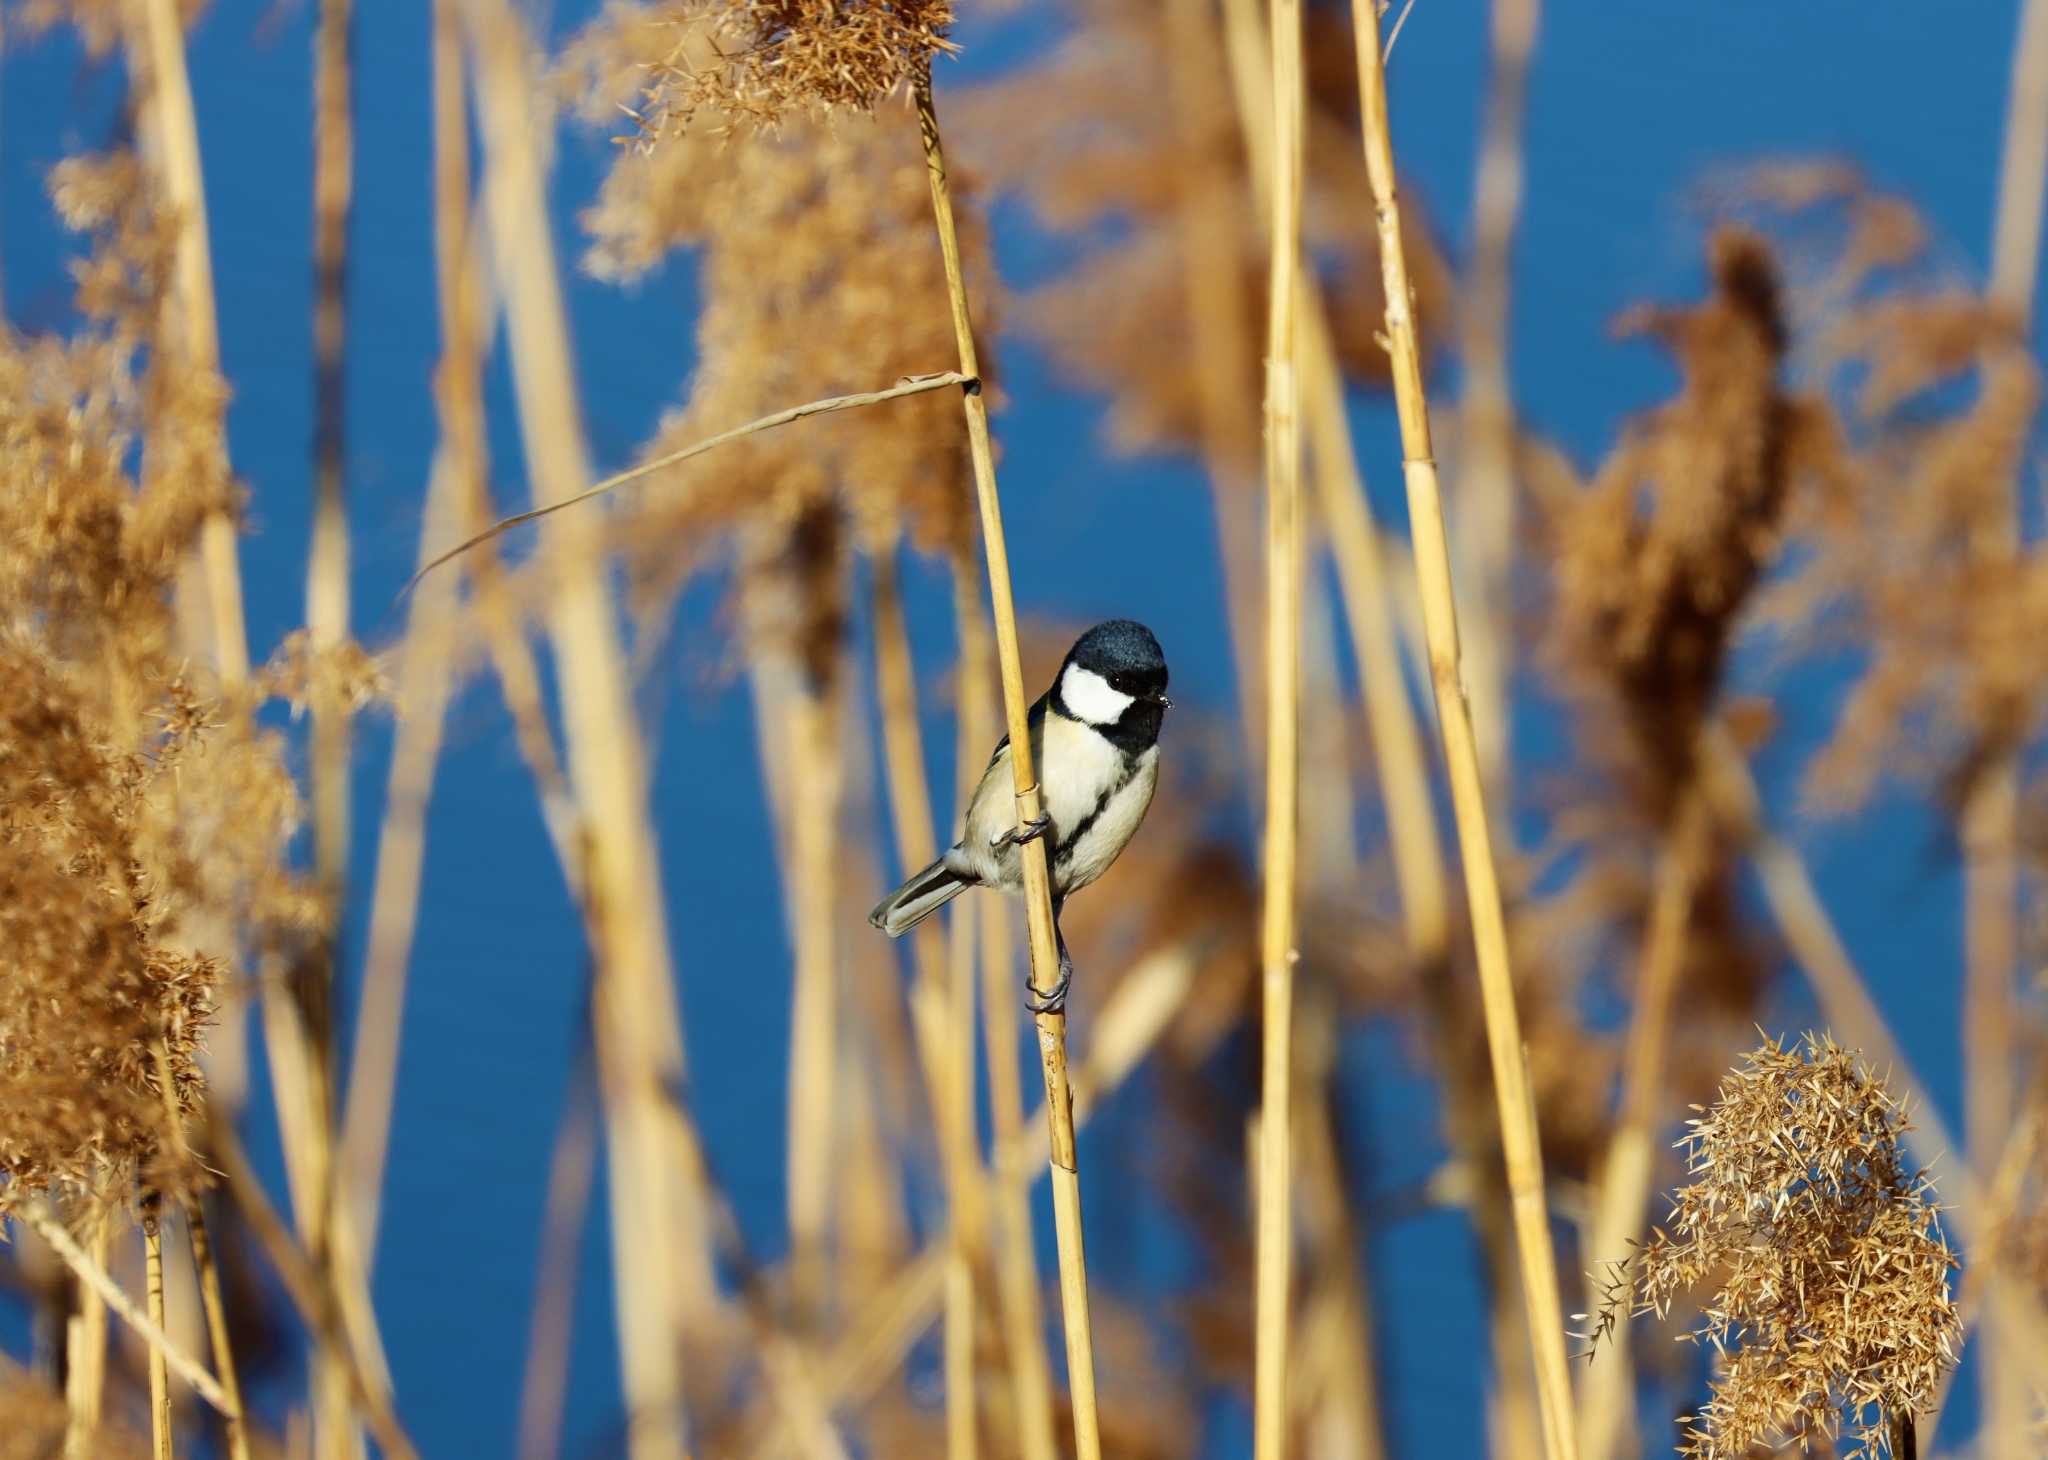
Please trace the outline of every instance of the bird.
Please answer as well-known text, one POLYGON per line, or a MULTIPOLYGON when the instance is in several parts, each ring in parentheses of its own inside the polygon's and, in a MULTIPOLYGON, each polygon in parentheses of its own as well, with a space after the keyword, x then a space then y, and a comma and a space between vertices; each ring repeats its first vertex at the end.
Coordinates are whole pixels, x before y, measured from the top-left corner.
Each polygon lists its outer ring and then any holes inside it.
POLYGON ((1053 991, 1026 995, 1033 1013, 1062 1012, 1074 972, 1058 922, 1066 898, 1102 877, 1129 843, 1150 808, 1158 780, 1159 734, 1167 708, 1168 667, 1156 635, 1136 620, 1116 619, 1097 624, 1081 635, 1065 656, 1051 687, 1029 708, 1028 719, 1033 764, 1041 784, 1041 818, 1017 825, 1010 736, 1002 737, 966 806, 960 839, 875 906, 868 921, 896 939, 968 888, 980 886, 1022 892, 1022 845, 1045 836, 1060 977, 1053 991))

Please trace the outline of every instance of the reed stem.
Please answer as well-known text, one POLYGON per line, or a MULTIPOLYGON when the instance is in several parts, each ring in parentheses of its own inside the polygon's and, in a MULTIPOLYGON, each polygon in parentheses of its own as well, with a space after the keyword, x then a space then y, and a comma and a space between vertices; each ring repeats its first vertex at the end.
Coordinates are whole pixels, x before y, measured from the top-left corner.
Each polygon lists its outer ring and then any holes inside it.
MULTIPOLYGON (((159 1197, 152 1191, 143 1195, 141 1221, 145 1252, 147 1313, 156 1332, 167 1333, 159 1197)), ((147 1369, 150 1403, 153 1460, 172 1460, 174 1451, 173 1418, 169 1393, 166 1354, 170 1346, 168 1342, 148 1346, 147 1369)))
MULTIPOLYGON (((1055 1460, 1059 1453, 1054 1427, 1051 1381, 1045 1348, 1042 1304, 1030 1210, 1031 1169, 1013 1170, 1000 1159, 1001 1151, 1025 1149, 1028 1140, 1019 1057, 1020 1031, 1015 1002, 1014 951, 1009 905, 1000 899, 985 898, 973 910, 965 933, 979 936, 979 963, 983 975, 982 1017, 993 1147, 988 1165, 998 1300, 1010 1368, 1022 1460, 1055 1460)), ((962 549, 953 561, 951 577, 959 644, 958 683, 958 801, 963 808, 975 785, 975 761, 996 736, 995 669, 988 620, 975 591, 971 549, 962 549)), ((970 944, 961 954, 972 958, 976 951, 970 944)))
MULTIPOLYGON (((233 1411, 221 1386, 198 1361, 185 1354, 164 1329, 161 1312, 161 1248, 158 1240, 153 1294, 148 1297, 149 1312, 135 1302, 108 1273, 103 1263, 88 1253, 61 1223, 36 1203, 22 1203, 11 1212, 38 1233, 80 1281, 90 1287, 113 1313, 129 1324, 150 1349, 153 1363, 162 1362, 168 1372, 176 1372, 200 1397, 225 1416, 233 1411)), ((145 1199, 144 1226, 146 1248, 157 1221, 151 1197, 145 1199)))
POLYGON ((1270 0, 1272 128, 1270 282, 1266 360, 1266 771, 1262 934, 1263 1050, 1256 1245, 1254 1443, 1258 1460, 1283 1460, 1289 1431, 1288 1374, 1294 1231, 1292 1175, 1294 942, 1298 816, 1301 586, 1299 405, 1295 366, 1304 138, 1300 0, 1270 0))
MULTIPOLYGON (((1031 743, 1007 553, 980 374, 941 139, 928 65, 916 81, 916 102, 960 359, 960 372, 976 382, 962 392, 986 558, 1019 822, 1035 821, 1042 811, 1031 743)), ((1101 1450, 1073 1118, 1068 1087, 1065 1014, 1060 1012, 1036 1015, 1041 1063, 1048 1099, 1050 1156, 1071 1401, 1078 1460, 1100 1460, 1101 1450)), ((1042 997, 1056 987, 1059 971, 1044 839, 1024 842, 1021 852, 1033 987, 1042 997)))
POLYGON ((1365 156, 1377 210, 1390 356, 1403 445, 1416 573, 1422 604, 1434 693, 1465 874, 1524 1295, 1529 1314, 1546 1453, 1550 1460, 1576 1460, 1579 1450, 1564 1340, 1564 1320, 1547 1209, 1540 1139, 1515 999, 1502 897, 1494 862, 1478 748, 1462 682, 1457 611, 1400 221, 1377 12, 1369 0, 1354 0, 1365 156))
MULTIPOLYGON (((74 1272, 78 1297, 75 1309, 67 1323, 65 1388, 68 1417, 64 1460, 95 1460, 91 1448, 101 1421, 106 1366, 107 1304, 99 1288, 74 1272)), ((92 1268, 104 1269, 112 1225, 104 1208, 89 1211, 90 1231, 82 1250, 92 1268)))

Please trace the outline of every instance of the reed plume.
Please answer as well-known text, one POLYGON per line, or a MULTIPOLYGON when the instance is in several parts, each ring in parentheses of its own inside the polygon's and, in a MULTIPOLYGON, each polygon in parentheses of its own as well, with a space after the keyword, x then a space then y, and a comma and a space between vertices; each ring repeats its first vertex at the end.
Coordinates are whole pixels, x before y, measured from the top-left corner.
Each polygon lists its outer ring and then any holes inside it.
POLYGON ((1764 1447, 1848 1434, 1857 1455, 1889 1454, 1894 1420, 1927 1408, 1942 1373, 1956 1362, 1960 1334, 1948 1279, 1957 1262, 1943 1238, 1928 1177, 1906 1165, 1899 1145, 1907 1114, 1855 1055, 1820 1035, 1789 1046, 1770 1038, 1726 1075, 1712 1104, 1690 1123, 1684 1144, 1690 1181, 1675 1194, 1667 1232, 1660 1228, 1617 1276, 1600 1323, 1605 1331, 1628 1313, 1668 1317, 1677 1298, 1703 1286, 1714 1289, 1692 1336, 1711 1345, 1717 1358, 1710 1397, 1690 1422, 1682 1453, 1704 1460, 1736 1460, 1764 1447))

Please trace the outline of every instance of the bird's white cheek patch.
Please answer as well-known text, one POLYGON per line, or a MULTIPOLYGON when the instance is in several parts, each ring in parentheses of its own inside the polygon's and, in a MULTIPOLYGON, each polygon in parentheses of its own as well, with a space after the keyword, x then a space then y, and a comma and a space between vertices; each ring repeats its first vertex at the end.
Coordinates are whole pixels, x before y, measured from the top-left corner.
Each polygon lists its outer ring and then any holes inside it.
POLYGON ((1134 698, 1115 689, 1101 676, 1076 664, 1070 664, 1064 672, 1061 683, 1061 697, 1070 713, 1080 719, 1095 725, 1113 725, 1134 702, 1134 698))

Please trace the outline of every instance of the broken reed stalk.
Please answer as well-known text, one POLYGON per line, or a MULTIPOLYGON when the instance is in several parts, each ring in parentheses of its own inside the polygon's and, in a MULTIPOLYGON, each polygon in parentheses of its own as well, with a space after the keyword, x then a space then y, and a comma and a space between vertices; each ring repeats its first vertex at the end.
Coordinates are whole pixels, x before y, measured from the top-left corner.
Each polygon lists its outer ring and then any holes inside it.
MULTIPOLYGON (((948 1204, 952 1244, 948 1261, 945 1325, 947 1453, 954 1460, 974 1454, 974 1303, 972 1272, 982 1230, 980 1176, 975 1129, 972 1032, 975 908, 958 904, 950 951, 939 924, 929 923, 912 933, 915 974, 913 1021, 935 1121, 948 1204), (963 990, 957 971, 963 964, 967 983, 963 990)), ((936 825, 928 792, 913 658, 900 590, 897 545, 892 543, 871 555, 871 595, 877 697, 880 710, 886 788, 904 875, 928 865, 937 855, 936 825)))
POLYGON ((1298 801, 1301 602, 1300 433, 1295 361, 1304 129, 1300 0, 1271 0, 1272 185, 1270 191, 1270 269, 1266 358, 1266 768, 1262 934, 1262 1085, 1256 1232, 1254 1443, 1258 1460, 1283 1460, 1290 1419, 1287 1382, 1294 1231, 1292 1176, 1294 941, 1298 801))
POLYGON ((501 519, 441 553, 417 571, 401 591, 401 597, 435 569, 514 528, 572 507, 720 446, 758 432, 786 425, 810 416, 857 408, 956 385, 979 386, 976 378, 963 373, 941 372, 905 377, 889 388, 811 401, 779 410, 721 433, 635 465, 568 496, 501 519))
MULTIPOLYGON (((656 843, 647 803, 645 768, 617 625, 599 555, 598 524, 564 513, 547 544, 557 559, 549 621, 561 694, 570 775, 584 827, 584 904, 597 971, 593 1014, 607 1125, 615 1288, 632 1460, 680 1460, 687 1452, 681 1367, 685 1345, 702 1333, 717 1305, 705 1201, 696 1183, 685 1119, 670 1101, 684 1074, 680 1016, 673 987, 656 843)), ((506 312, 521 426, 535 495, 544 504, 581 493, 590 476, 534 127, 535 80, 529 38, 507 0, 465 0, 463 11, 475 72, 489 172, 484 190, 506 312)))
MULTIPOLYGON (((80 1281, 93 1290, 113 1313, 122 1318, 146 1342, 154 1362, 160 1361, 183 1380, 210 1405, 225 1416, 234 1412, 225 1391, 200 1362, 183 1352, 166 1331, 160 1315, 161 1285, 160 1254, 158 1261, 156 1291, 150 1302, 152 1311, 145 1311, 45 1208, 33 1203, 22 1203, 10 1213, 36 1231, 80 1281)), ((146 1197, 145 1236, 156 1223, 155 1215, 147 1209, 146 1197)))
POLYGON ((1528 1308, 1546 1453, 1550 1460, 1576 1460, 1578 1445, 1564 1338, 1564 1319, 1547 1210, 1540 1139, 1515 999, 1502 897, 1494 862, 1478 750, 1461 676, 1457 612, 1399 215, 1377 13, 1370 0, 1354 0, 1364 151, 1376 205, 1385 294, 1387 335, 1402 439, 1416 572, 1429 650, 1430 668, 1464 869, 1524 1295, 1528 1308))
MULTIPOLYGON (((2015 981, 2020 972, 2021 831, 2018 751, 2001 749, 1977 778, 1961 810, 1960 829, 1965 855, 1965 997, 1966 1133, 1971 1164, 1980 1172, 1992 1170, 2013 1119, 2020 1019, 2015 981)), ((2039 269, 2043 206, 2048 197, 2048 3, 2029 0, 2022 12, 2012 65, 1988 294, 2025 329, 2030 324, 2039 269)), ((1982 1383, 1987 1447, 1994 1453, 2022 1453, 2034 1424, 2025 1353, 2003 1319, 2003 1304, 1988 1309, 1986 1357, 1982 1383)), ((2003 562, 2022 551, 2018 483, 2007 483, 2010 504, 1974 551, 2003 562)))
MULTIPOLYGON (((158 175, 166 200, 180 221, 173 276, 187 366, 196 372, 217 373, 220 364, 214 287, 198 136, 185 49, 181 7, 177 0, 137 0, 140 33, 130 32, 129 49, 149 79, 149 119, 158 149, 158 175)), ((225 691, 237 691, 248 679, 249 665, 235 521, 227 511, 218 508, 207 515, 201 529, 201 554, 215 667, 225 691)))
MULTIPOLYGON (((1642 947, 1633 1008, 1626 1041, 1618 1120, 1601 1170, 1584 1251, 1596 1275, 1610 1264, 1620 1264, 1635 1246, 1654 1181, 1654 1164, 1674 1001, 1684 963, 1687 929, 1709 821, 1706 797, 1695 785, 1682 790, 1660 855, 1648 925, 1642 947)), ((1608 1460, 1624 1451, 1634 1431, 1634 1373, 1627 1344, 1619 1342, 1586 1369, 1578 1392, 1584 1460, 1608 1460)))
MULTIPOLYGON (((1024 1149, 1029 1141, 1018 1056, 1020 1042, 1010 908, 1003 899, 983 898, 970 911, 967 935, 979 934, 978 959, 983 978, 981 1002, 992 1142, 987 1185, 996 1265, 997 1298, 1008 1358, 1022 1460, 1055 1460, 1060 1453, 1054 1429, 1054 1411, 1030 1208, 1031 1165, 1014 1170, 999 1158, 1002 1151, 1024 1149)), ((977 589, 978 572, 970 545, 961 547, 952 558, 950 575, 958 639, 957 803, 964 809, 976 783, 979 757, 996 738, 995 667, 988 620, 977 589)), ((977 956, 972 945, 960 951, 963 957, 977 956)))
POLYGON ((1511 394, 1508 353, 1513 244, 1524 190, 1523 131, 1529 66, 1539 21, 1540 0, 1492 0, 1491 57, 1474 197, 1471 290, 1461 323, 1461 364, 1463 371, 1459 532, 1462 563, 1474 576, 1466 601, 1477 609, 1464 619, 1464 658, 1473 701, 1482 773, 1499 804, 1507 805, 1516 629, 1512 598, 1518 491, 1516 472, 1517 431, 1511 394))
MULTIPOLYGON (((960 359, 960 373, 971 378, 962 393, 987 566, 1019 825, 1036 820, 1043 814, 1031 744, 1005 538, 976 349, 927 58, 916 78, 915 97, 960 359)), ((1050 1158, 1071 1403, 1078 1460, 1100 1460, 1101 1451, 1073 1119, 1067 1076, 1066 1023, 1064 1011, 1036 1015, 1040 1059, 1048 1098, 1050 1158)), ((1034 838, 1020 847, 1033 986, 1042 997, 1056 987, 1059 972, 1044 838, 1034 838)))

